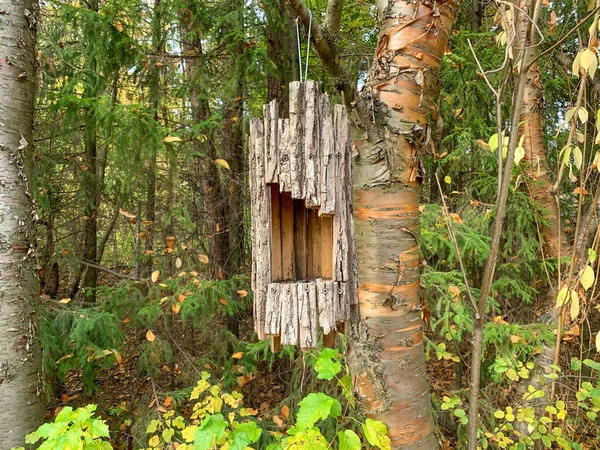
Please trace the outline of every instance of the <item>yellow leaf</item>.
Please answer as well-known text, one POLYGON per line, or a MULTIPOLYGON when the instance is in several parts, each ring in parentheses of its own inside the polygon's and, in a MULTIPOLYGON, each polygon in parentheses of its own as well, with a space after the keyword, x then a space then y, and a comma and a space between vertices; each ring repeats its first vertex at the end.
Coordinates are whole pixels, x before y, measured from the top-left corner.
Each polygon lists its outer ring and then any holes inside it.
POLYGON ((574 296, 573 298, 572 296, 570 311, 571 316, 571 320, 575 320, 578 316, 580 311, 580 305, 579 298, 578 296, 574 296))
POLYGON ((66 304, 70 302, 71 300, 71 298, 65 298, 58 301, 62 304, 66 304))
POLYGON ((600 331, 599 331, 596 337, 596 344, 597 352, 600 352, 600 331))
POLYGON ((154 435, 148 442, 148 443, 151 447, 155 447, 159 445, 160 443, 160 437, 159 439, 158 435, 154 435))
POLYGON ((588 265, 587 265, 581 270, 580 275, 580 282, 584 289, 585 290, 587 290, 593 285, 595 278, 594 272, 592 268, 588 265))
POLYGON ((525 152, 524 147, 520 146, 515 149, 514 161, 515 165, 518 165, 525 155, 525 152))
POLYGON ((173 303, 171 307, 172 310, 175 314, 179 313, 179 312, 181 308, 181 304, 177 302, 178 303, 173 303))
POLYGON ((243 355, 243 352, 235 352, 232 356, 232 358, 237 359, 241 359, 243 355))
POLYGON ((156 270, 151 275, 151 279, 153 283, 156 283, 158 280, 160 275, 160 271, 156 270))
POLYGON ((156 337, 152 330, 148 330, 146 334, 146 339, 150 342, 154 342, 156 337))
POLYGON ((225 168, 226 169, 231 170, 229 165, 227 161, 219 158, 214 161, 216 164, 221 166, 225 168))
POLYGON ((206 264, 210 263, 209 262, 209 257, 203 254, 199 254, 201 255, 198 255, 198 259, 201 263, 206 264))
POLYGON ((119 20, 115 20, 114 23, 114 25, 118 32, 122 32, 123 31, 123 27, 120 21, 119 20))
POLYGON ((568 292, 567 288, 562 288, 557 295, 556 306, 557 309, 561 308, 567 301, 567 296, 568 292))
POLYGON ((521 338, 520 336, 516 335, 512 335, 511 334, 510 339, 513 344, 516 344, 521 338))
POLYGON ((182 266, 182 260, 179 258, 177 258, 175 262, 175 265, 177 269, 181 268, 182 266))
POLYGON ((445 176, 444 181, 446 182, 444 183, 451 184, 451 177, 449 176, 445 176))
POLYGON ((175 136, 168 136, 164 138, 163 141, 165 143, 181 142, 183 140, 179 137, 175 136))

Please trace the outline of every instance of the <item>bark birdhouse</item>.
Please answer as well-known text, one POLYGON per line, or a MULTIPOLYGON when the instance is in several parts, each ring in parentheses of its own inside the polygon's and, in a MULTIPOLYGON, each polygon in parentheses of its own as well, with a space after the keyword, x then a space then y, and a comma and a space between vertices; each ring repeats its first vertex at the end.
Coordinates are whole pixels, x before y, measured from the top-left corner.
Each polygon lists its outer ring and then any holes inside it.
POLYGON ((332 116, 328 95, 319 93, 316 81, 290 83, 290 118, 280 118, 276 101, 263 106, 264 119, 252 119, 250 126, 250 184, 252 203, 252 283, 254 294, 254 325, 260 339, 270 336, 274 347, 299 344, 304 349, 316 347, 321 327, 326 345, 334 344, 336 331, 355 315, 353 311, 357 306, 356 263, 351 207, 352 191, 350 131, 345 106, 336 105, 332 116))

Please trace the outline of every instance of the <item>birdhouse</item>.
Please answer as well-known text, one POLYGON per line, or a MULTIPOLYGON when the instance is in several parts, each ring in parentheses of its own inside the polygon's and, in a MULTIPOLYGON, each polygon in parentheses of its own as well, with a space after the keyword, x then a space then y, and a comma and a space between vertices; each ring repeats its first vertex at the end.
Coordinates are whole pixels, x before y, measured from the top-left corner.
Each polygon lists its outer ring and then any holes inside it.
POLYGON ((302 349, 316 348, 321 328, 325 345, 334 346, 336 331, 342 331, 357 307, 357 288, 356 263, 352 213, 351 136, 345 106, 336 105, 332 114, 328 96, 320 93, 316 81, 290 83, 289 118, 280 118, 275 100, 263 107, 263 119, 253 119, 250 124, 250 181, 252 217, 252 283, 254 294, 254 325, 260 339, 271 337, 274 350, 283 345, 300 345, 302 349))

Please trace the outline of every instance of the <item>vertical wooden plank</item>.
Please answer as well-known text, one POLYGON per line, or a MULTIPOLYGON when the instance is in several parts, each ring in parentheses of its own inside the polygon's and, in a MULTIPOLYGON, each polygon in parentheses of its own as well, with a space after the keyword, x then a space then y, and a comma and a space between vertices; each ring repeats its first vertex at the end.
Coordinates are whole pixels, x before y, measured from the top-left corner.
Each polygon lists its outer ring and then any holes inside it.
MULTIPOLYGON (((335 143, 333 123, 329 100, 327 94, 320 95, 321 120, 320 147, 321 164, 320 187, 320 207, 319 214, 334 214, 335 210, 335 205, 336 167, 334 154, 335 152, 335 143)), ((337 182, 345 181, 342 179, 337 182)))
POLYGON ((313 279, 321 278, 321 222, 316 210, 307 210, 308 218, 308 278, 313 279))
POLYGON ((257 241, 256 234, 257 233, 256 216, 257 207, 256 202, 257 181, 256 168, 256 145, 258 130, 260 119, 252 119, 250 122, 250 135, 249 150, 248 154, 249 158, 249 177, 251 204, 251 227, 252 263, 252 269, 251 284, 253 292, 255 292, 253 304, 254 330, 259 334, 259 338, 263 340, 262 334, 264 334, 263 324, 260 321, 260 307, 261 297, 256 295, 257 290, 256 277, 257 273, 256 254, 256 245, 257 241))
POLYGON ((303 84, 299 82, 291 82, 290 87, 290 134, 288 146, 288 152, 290 159, 290 169, 291 191, 292 197, 298 199, 304 198, 304 140, 303 119, 304 103, 303 84))
POLYGON ((290 193, 285 192, 281 194, 281 229, 282 269, 282 280, 295 280, 294 271, 294 215, 293 200, 290 193))
POLYGON ((277 185, 270 185, 271 203, 271 227, 272 231, 271 236, 271 253, 272 275, 272 281, 279 281, 283 280, 282 245, 282 233, 281 200, 279 190, 277 185))
POLYGON ((335 320, 333 316, 333 293, 331 285, 331 282, 318 279, 316 283, 317 287, 317 297, 318 319, 319 325, 323 330, 324 335, 328 334, 336 328, 335 320))
POLYGON ((272 129, 271 124, 271 112, 269 104, 263 104, 263 130, 264 134, 263 149, 264 173, 265 173, 265 183, 271 183, 271 178, 269 175, 268 170, 271 153, 270 145, 271 141, 271 137, 270 137, 272 129))
POLYGON ((336 338, 337 334, 335 330, 334 330, 329 333, 323 335, 323 346, 326 348, 332 348, 332 349, 337 347, 337 342, 336 338))
POLYGON ((278 145, 279 157, 278 162, 279 182, 280 192, 291 192, 291 184, 290 161, 289 150, 290 132, 289 119, 279 119, 278 135, 279 139, 278 145))
POLYGON ((359 321, 358 284, 358 269, 356 253, 356 247, 353 218, 352 212, 353 194, 352 149, 351 133, 346 109, 342 104, 336 107, 336 147, 339 142, 340 150, 344 149, 345 171, 343 176, 346 181, 342 184, 345 188, 345 214, 347 218, 346 223, 347 248, 346 252, 345 279, 342 281, 347 281, 347 287, 346 300, 349 305, 349 319, 354 322, 359 321))
POLYGON ((272 281, 271 268, 271 205, 269 189, 265 182, 264 161, 264 133, 262 121, 256 121, 254 129, 255 135, 254 168, 255 190, 252 194, 255 214, 255 232, 253 244, 253 255, 256 266, 254 297, 255 301, 255 328, 259 336, 263 339, 266 310, 266 301, 268 284, 272 281))
POLYGON ((299 341, 302 349, 309 349, 317 347, 318 335, 317 300, 316 283, 314 282, 298 283, 298 301, 300 330, 299 331, 299 341))
POLYGON ((304 183, 304 196, 307 208, 318 207, 320 199, 320 154, 319 150, 320 144, 320 106, 318 103, 318 87, 315 81, 310 80, 305 82, 304 91, 304 100, 305 104, 304 119, 304 166, 305 170, 304 183))
POLYGON ((283 284, 282 285, 280 302, 281 304, 281 314, 282 318, 281 327, 281 345, 297 345, 298 343, 299 328, 298 311, 298 291, 295 283, 292 282, 283 284))
POLYGON ((346 152, 345 125, 343 119, 342 111, 336 104, 335 111, 335 160, 336 172, 343 181, 335 185, 335 211, 333 227, 334 241, 334 279, 337 281, 347 281, 348 271, 347 272, 348 258, 348 224, 349 218, 347 214, 347 193, 344 185, 347 181, 345 180, 346 170, 346 152))
POLYGON ((333 274, 334 270, 333 263, 333 216, 320 216, 321 227, 320 245, 321 251, 321 278, 326 279, 333 279, 333 274))
POLYGON ((293 199, 294 216, 293 220, 294 224, 294 231, 293 235, 294 247, 295 277, 296 280, 303 280, 308 278, 308 252, 307 229, 307 215, 304 200, 298 199, 293 199))
POLYGON ((272 100, 268 105, 268 116, 265 116, 265 128, 269 126, 268 135, 268 143, 266 138, 265 141, 265 177, 266 183, 278 183, 278 164, 279 154, 278 147, 279 141, 278 132, 279 122, 278 105, 276 100, 272 100))
POLYGON ((265 334, 271 336, 280 334, 281 330, 282 311, 281 298, 281 293, 282 285, 279 283, 270 283, 268 286, 266 302, 265 330, 265 334))

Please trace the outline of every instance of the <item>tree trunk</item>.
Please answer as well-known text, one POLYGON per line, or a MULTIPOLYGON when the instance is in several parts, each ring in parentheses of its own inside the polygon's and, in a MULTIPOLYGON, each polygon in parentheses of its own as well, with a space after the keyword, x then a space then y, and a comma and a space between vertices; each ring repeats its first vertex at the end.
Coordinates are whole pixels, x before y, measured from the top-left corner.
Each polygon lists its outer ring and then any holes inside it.
POLYGON ((368 414, 386 423, 394 449, 437 449, 425 370, 421 305, 419 249, 416 237, 419 233, 419 190, 422 171, 419 156, 426 139, 430 115, 439 91, 439 70, 455 14, 456 1, 416 4, 402 0, 379 1, 380 38, 369 81, 363 93, 364 102, 372 105, 376 133, 355 141, 358 152, 354 169, 354 215, 359 275, 359 297, 362 320, 354 329, 351 359, 359 393, 368 414))
MULTIPOLYGON (((99 183, 97 137, 97 121, 94 107, 84 109, 84 162, 81 175, 81 189, 83 193, 83 208, 84 230, 83 245, 80 255, 83 261, 97 264, 97 247, 98 215, 101 191, 99 183)), ((75 297, 79 291, 81 278, 83 277, 83 288, 86 302, 95 302, 98 272, 95 267, 81 264, 71 291, 71 297, 75 297)), ((87 55, 86 68, 87 78, 83 96, 88 99, 96 99, 98 92, 98 62, 93 50, 86 50, 87 55)), ((92 0, 87 4, 90 10, 97 13, 99 9, 98 0, 92 0)), ((92 36, 95 32, 88 22, 83 29, 84 36, 92 36)), ((93 44, 87 43, 90 47, 93 44)))
MULTIPOLYGON (((223 115, 223 143, 224 157, 228 162, 231 170, 227 188, 229 201, 228 232, 230 253, 227 258, 226 271, 229 275, 237 274, 244 261, 245 225, 244 191, 246 186, 246 181, 245 177, 246 169, 244 150, 243 127, 244 86, 245 82, 244 65, 244 53, 245 43, 239 38, 233 47, 229 62, 229 69, 233 74, 233 87, 231 91, 233 98, 225 104, 226 108, 223 115)), ((236 0, 232 5, 237 11, 237 23, 230 24, 233 27, 243 27, 243 2, 236 0)))
MULTIPOLYGON (((193 145, 198 155, 194 163, 196 167, 195 174, 200 181, 194 184, 200 188, 198 194, 202 195, 204 223, 204 237, 207 243, 207 250, 210 266, 210 274, 212 278, 227 277, 227 262, 230 252, 228 234, 226 230, 226 221, 229 216, 228 210, 229 206, 224 195, 219 172, 214 161, 219 158, 213 136, 209 136, 204 142, 194 138, 193 145)), ((199 79, 203 61, 203 50, 201 38, 197 23, 196 14, 201 14, 194 11, 191 3, 182 11, 182 46, 185 55, 194 55, 190 57, 184 57, 184 74, 187 82, 191 86, 190 93, 190 99, 192 120, 196 124, 206 121, 210 116, 209 102, 206 94, 199 79)))
POLYGON ((23 163, 24 152, 29 152, 28 143, 32 143, 33 103, 35 86, 34 71, 34 50, 37 4, 28 0, 14 1, 0 0, 0 221, 0 448, 5 449, 24 444, 24 436, 38 427, 43 420, 43 404, 39 395, 41 374, 41 353, 39 341, 37 286, 29 258, 32 216, 31 204, 26 193, 27 189, 23 163))
MULTIPOLYGON (((439 71, 456 11, 456 0, 414 3, 407 0, 377 0, 380 34, 374 63, 361 98, 357 97, 353 83, 349 82, 343 62, 330 37, 331 33, 312 22, 312 44, 324 67, 342 93, 345 105, 354 111, 356 126, 354 141, 357 155, 354 162, 354 220, 358 266, 360 312, 363 319, 353 326, 348 358, 359 396, 368 415, 384 422, 388 427, 392 449, 437 449, 425 370, 421 308, 419 247, 417 241, 419 221, 419 190, 422 174, 419 153, 427 143, 427 130, 439 90, 439 71)), ((309 11, 301 0, 288 0, 293 11, 307 28, 310 21, 309 11)), ((340 17, 330 17, 326 23, 336 23, 340 17)))

